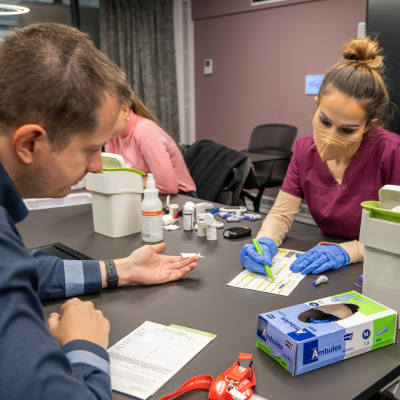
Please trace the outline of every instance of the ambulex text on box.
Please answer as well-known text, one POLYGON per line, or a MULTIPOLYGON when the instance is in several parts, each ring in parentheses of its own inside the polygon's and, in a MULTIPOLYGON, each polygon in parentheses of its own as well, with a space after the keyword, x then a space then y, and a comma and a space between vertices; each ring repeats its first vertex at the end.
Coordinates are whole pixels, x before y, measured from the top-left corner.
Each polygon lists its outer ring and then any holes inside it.
POLYGON ((397 342, 398 313, 356 292, 352 291, 334 296, 259 315, 257 334, 257 346, 274 359, 294 376, 302 374, 397 342), (331 318, 339 320, 331 322, 322 322, 331 318))

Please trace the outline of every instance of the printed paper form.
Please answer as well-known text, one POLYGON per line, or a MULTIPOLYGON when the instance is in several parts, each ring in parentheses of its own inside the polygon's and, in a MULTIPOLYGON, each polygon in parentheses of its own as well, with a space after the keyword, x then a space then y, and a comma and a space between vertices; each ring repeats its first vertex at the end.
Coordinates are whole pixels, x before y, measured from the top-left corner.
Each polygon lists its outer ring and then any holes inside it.
POLYGON ((300 273, 294 273, 290 270, 290 266, 296 259, 296 253, 303 253, 280 248, 277 254, 272 260, 274 265, 270 268, 274 276, 274 281, 272 282, 268 275, 264 275, 252 273, 245 269, 235 278, 226 285, 241 288, 287 296, 288 296, 305 276, 300 273))
POLYGON ((174 325, 167 326, 146 321, 139 327, 107 350, 110 357, 111 377, 112 389, 141 399, 147 399, 157 391, 196 355, 214 339, 216 335, 198 331, 174 325))

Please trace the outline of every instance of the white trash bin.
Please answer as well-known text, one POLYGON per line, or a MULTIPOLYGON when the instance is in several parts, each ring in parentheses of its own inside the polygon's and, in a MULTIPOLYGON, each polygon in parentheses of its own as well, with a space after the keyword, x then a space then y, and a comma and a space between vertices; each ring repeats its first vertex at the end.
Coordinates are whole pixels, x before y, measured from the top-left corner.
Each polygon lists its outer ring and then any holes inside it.
POLYGON ((141 231, 141 205, 143 189, 143 181, 142 176, 146 175, 144 172, 127 167, 122 157, 118 155, 109 153, 102 153, 103 165, 103 169, 101 173, 97 174, 88 173, 86 177, 86 188, 91 190, 94 227, 94 231, 109 237, 115 238, 137 233, 141 231))
POLYGON ((360 235, 360 243, 364 244, 365 248, 364 253, 364 259, 362 293, 366 296, 372 298, 376 301, 386 305, 395 310, 400 310, 400 212, 390 211, 395 207, 400 205, 400 186, 386 185, 379 192, 379 201, 368 201, 361 204, 364 208, 362 212, 362 217, 360 235))

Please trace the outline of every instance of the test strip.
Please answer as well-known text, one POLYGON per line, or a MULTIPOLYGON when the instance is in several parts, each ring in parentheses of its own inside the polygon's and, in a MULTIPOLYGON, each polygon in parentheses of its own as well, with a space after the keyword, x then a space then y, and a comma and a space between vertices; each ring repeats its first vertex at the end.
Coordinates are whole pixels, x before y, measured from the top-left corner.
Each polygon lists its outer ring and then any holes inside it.
POLYGON ((277 293, 281 293, 289 282, 291 282, 290 279, 289 281, 285 283, 285 284, 281 286, 279 292, 277 293))
POLYGON ((241 279, 236 285, 237 286, 245 279, 250 275, 252 274, 250 273, 248 274, 241 279))
POLYGON ((287 265, 287 263, 285 264, 284 265, 275 275, 276 277, 287 265))
POLYGON ((269 278, 268 276, 267 278, 263 280, 263 282, 255 289, 258 290, 269 278))
POLYGON ((272 292, 282 283, 283 279, 272 289, 271 293, 272 292))
POLYGON ((243 287, 247 287, 253 280, 257 278, 258 275, 256 274, 254 274, 254 277, 243 287))

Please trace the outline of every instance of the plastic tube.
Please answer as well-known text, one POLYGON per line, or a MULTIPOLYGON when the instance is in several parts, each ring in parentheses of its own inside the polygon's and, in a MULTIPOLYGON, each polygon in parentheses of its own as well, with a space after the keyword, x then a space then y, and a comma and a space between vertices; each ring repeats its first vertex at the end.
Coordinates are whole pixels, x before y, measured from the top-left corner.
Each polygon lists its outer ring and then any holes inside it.
POLYGON ((315 287, 321 284, 322 283, 324 283, 328 281, 328 278, 325 276, 321 276, 317 278, 318 279, 314 281, 313 284, 315 287))

